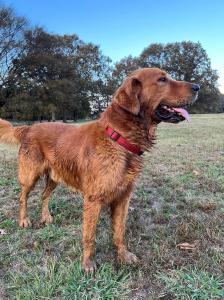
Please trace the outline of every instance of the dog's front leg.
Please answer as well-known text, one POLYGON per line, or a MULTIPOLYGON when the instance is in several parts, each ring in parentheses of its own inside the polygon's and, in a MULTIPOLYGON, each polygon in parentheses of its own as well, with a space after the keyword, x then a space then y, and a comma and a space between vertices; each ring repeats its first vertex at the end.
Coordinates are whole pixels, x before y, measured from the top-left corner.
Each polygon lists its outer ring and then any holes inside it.
POLYGON ((135 255, 127 250, 124 242, 125 228, 126 220, 128 212, 130 197, 131 192, 128 192, 123 198, 118 201, 114 202, 111 206, 112 217, 113 237, 113 241, 117 249, 118 257, 118 261, 122 263, 133 264, 131 263, 135 263, 139 260, 138 259, 135 255))
POLYGON ((92 272, 96 270, 96 265, 94 260, 93 257, 95 245, 95 237, 96 227, 100 212, 102 205, 101 203, 96 200, 95 201, 91 201, 86 197, 84 200, 83 221, 83 251, 82 264, 82 268, 87 272, 92 272))

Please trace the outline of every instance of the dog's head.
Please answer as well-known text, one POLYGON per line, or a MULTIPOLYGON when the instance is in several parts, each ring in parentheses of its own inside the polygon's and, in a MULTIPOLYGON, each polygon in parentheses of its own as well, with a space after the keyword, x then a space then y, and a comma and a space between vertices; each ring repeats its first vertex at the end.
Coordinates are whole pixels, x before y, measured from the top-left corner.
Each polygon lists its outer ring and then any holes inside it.
POLYGON ((113 101, 125 110, 132 114, 136 115, 144 113, 152 119, 158 122, 161 121, 176 123, 185 120, 189 120, 189 113, 182 107, 193 103, 196 101, 198 92, 200 88, 198 84, 181 81, 177 81, 172 79, 163 71, 157 68, 145 68, 134 71, 130 76, 125 79, 123 83, 114 95, 113 101))

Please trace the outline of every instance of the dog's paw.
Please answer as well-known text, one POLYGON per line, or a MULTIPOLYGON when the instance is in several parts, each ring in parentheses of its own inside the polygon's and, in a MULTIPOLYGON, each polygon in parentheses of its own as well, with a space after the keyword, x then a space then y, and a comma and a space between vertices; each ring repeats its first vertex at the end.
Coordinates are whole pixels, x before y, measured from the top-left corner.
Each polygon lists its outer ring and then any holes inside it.
POLYGON ((91 259, 88 259, 82 262, 82 269, 87 273, 92 273, 96 271, 96 265, 95 261, 91 259))
POLYGON ((130 252, 126 250, 123 251, 119 253, 118 254, 118 260, 120 263, 129 264, 135 264, 139 262, 139 258, 138 260, 137 256, 130 252))
POLYGON ((26 228, 32 225, 30 220, 27 216, 26 218, 23 218, 19 220, 19 226, 22 228, 26 228))
POLYGON ((42 215, 40 222, 42 224, 49 224, 53 223, 53 217, 49 214, 45 214, 47 215, 42 215))

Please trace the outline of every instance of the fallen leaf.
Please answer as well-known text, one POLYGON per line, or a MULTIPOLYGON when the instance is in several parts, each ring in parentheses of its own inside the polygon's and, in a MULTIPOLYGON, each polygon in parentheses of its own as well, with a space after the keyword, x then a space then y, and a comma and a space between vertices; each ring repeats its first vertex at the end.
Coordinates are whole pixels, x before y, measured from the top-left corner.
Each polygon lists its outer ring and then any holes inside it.
POLYGON ((6 233, 6 231, 2 229, 0 229, 0 235, 5 235, 6 233))
POLYGON ((200 172, 196 170, 193 170, 193 174, 197 176, 201 173, 200 172))
POLYGON ((198 243, 198 241, 193 241, 195 242, 191 243, 186 242, 177 244, 177 247, 181 250, 191 250, 193 251, 196 247, 198 243))
POLYGON ((38 241, 34 241, 33 244, 34 248, 38 248, 40 243, 38 241))
POLYGON ((210 202, 204 203, 200 203, 199 205, 199 209, 201 209, 205 211, 209 211, 214 210, 216 209, 217 205, 215 202, 211 201, 210 202))
POLYGON ((5 291, 3 288, 0 288, 0 295, 4 295, 5 291))

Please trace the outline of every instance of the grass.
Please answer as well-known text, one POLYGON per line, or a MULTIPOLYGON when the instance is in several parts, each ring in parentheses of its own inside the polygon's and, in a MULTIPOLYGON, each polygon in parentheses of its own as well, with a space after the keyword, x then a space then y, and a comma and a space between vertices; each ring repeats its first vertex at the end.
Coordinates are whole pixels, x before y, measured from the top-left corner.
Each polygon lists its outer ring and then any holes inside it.
POLYGON ((80 268, 82 207, 82 198, 61 186, 55 191, 50 203, 50 209, 54 217, 54 224, 43 227, 39 225, 40 209, 40 193, 44 182, 39 183, 37 187, 31 194, 29 205, 30 216, 33 222, 33 227, 28 229, 19 229, 17 225, 18 199, 19 188, 16 179, 16 159, 17 149, 2 145, 0 147, 0 228, 7 232, 0 237, 0 299, 15 299, 19 300, 38 299, 122 299, 138 300, 143 299, 197 299, 201 300, 224 299, 224 151, 223 142, 224 114, 217 115, 194 115, 190 124, 184 123, 177 125, 163 124, 159 126, 157 142, 151 153, 145 155, 145 166, 131 201, 126 236, 128 246, 140 259, 140 263, 134 267, 117 266, 114 250, 111 240, 111 234, 109 212, 107 208, 103 213, 97 229, 97 242, 96 255, 98 269, 95 275, 84 275, 80 268), (177 246, 181 243, 195 244, 192 250, 182 250, 177 246))
POLYGON ((22 272, 16 275, 11 271, 11 277, 13 285, 10 289, 10 293, 13 298, 20 299, 28 299, 32 300, 47 299, 72 299, 76 300, 83 299, 114 299, 114 297, 119 297, 119 293, 125 287, 121 287, 125 282, 128 275, 124 276, 123 271, 119 271, 115 273, 111 265, 106 263, 98 269, 95 274, 83 275, 81 268, 80 263, 74 263, 70 261, 64 262, 62 260, 50 259, 45 262, 44 268, 34 267, 33 273, 29 273, 29 263, 24 262, 28 272, 22 272))
POLYGON ((187 299, 191 300, 196 299, 218 299, 216 298, 224 299, 224 280, 219 276, 214 276, 206 272, 195 269, 191 270, 183 269, 178 270, 173 270, 166 274, 162 273, 158 278, 162 280, 166 286, 167 290, 178 299, 187 299))

